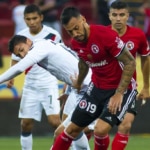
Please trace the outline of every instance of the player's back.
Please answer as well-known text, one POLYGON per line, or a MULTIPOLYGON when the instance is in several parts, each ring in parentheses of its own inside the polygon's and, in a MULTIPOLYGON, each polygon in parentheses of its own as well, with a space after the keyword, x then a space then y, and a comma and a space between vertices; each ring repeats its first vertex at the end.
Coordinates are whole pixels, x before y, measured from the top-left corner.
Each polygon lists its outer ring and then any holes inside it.
MULTIPOLYGON (((70 53, 64 45, 65 44, 57 44, 50 40, 44 40, 40 39, 40 40, 35 41, 33 49, 37 49, 37 53, 39 54, 36 54, 37 62, 40 60, 39 65, 46 69, 47 70, 52 74, 57 77, 57 79, 61 80, 61 81, 65 82, 70 85, 72 84, 72 82, 70 78, 71 76, 75 76, 75 74, 78 74, 78 58, 73 55, 75 54, 70 53), (44 48, 42 53, 41 54, 41 49, 44 48), (41 59, 41 57, 43 58, 45 59, 41 59)), ((87 85, 90 81, 90 75, 92 74, 89 74, 83 83, 87 85), (88 83, 87 81, 88 79, 88 83)), ((32 53, 32 50, 31 51, 32 53)))

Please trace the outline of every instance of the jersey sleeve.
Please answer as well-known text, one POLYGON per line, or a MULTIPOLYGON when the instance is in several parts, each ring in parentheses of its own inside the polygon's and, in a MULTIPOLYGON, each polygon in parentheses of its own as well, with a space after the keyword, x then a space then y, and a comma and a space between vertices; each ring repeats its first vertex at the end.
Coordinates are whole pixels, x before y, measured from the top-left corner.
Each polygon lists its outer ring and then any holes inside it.
POLYGON ((12 60, 19 61, 22 59, 14 54, 12 54, 11 57, 12 60))
POLYGON ((46 41, 40 41, 42 42, 38 42, 38 44, 35 44, 31 50, 32 51, 29 51, 27 55, 16 64, 10 68, 5 72, 1 75, 0 76, 0 83, 2 83, 11 79, 22 73, 24 71, 31 66, 39 62, 45 58, 49 53, 48 47, 50 49, 51 44, 50 46, 46 41))
POLYGON ((104 42, 108 42, 104 45, 108 45, 106 47, 108 48, 106 48, 109 53, 113 56, 115 57, 119 56, 122 52, 125 45, 125 44, 118 36, 116 32, 111 30, 112 31, 108 34, 106 35, 110 35, 106 38, 109 39, 104 42))
POLYGON ((59 33, 56 33, 56 36, 54 40, 56 43, 61 43, 62 41, 61 37, 59 33))
POLYGON ((150 49, 149 44, 145 35, 144 32, 141 31, 140 38, 140 44, 138 49, 138 53, 142 56, 145 56, 150 55, 150 49))
POLYGON ((35 63, 31 58, 30 60, 30 56, 26 56, 26 57, 22 59, 16 64, 8 69, 7 71, 0 75, 0 83, 2 83, 11 79, 22 73, 24 71, 35 63))

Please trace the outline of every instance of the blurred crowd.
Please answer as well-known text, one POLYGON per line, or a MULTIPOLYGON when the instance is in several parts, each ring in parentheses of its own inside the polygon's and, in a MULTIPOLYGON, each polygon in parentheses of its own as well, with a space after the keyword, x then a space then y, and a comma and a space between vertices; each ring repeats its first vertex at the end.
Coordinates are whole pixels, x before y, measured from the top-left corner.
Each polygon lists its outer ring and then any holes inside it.
MULTIPOLYGON (((26 27, 23 16, 23 12, 25 8, 26 5, 34 3, 35 4, 39 6, 44 16, 43 24, 47 25, 55 29, 61 34, 65 44, 69 46, 69 42, 70 38, 61 26, 59 19, 60 13, 63 8, 68 5, 75 5, 79 8, 81 12, 86 18, 88 23, 95 23, 99 24, 108 25, 110 24, 110 21, 108 17, 109 5, 115 0, 81 0, 83 1, 75 0, 1 0, 0 3, 0 37, 1 41, 0 46, 0 67, 2 67, 2 59, 1 55, 6 54, 8 54, 7 49, 6 51, 8 41, 11 36, 15 34, 19 31, 26 27)), ((129 25, 136 26, 143 29, 149 41, 150 39, 150 0, 139 0, 136 2, 131 0, 128 2, 126 1, 129 5, 131 12, 130 11, 130 16, 128 22, 129 25)))

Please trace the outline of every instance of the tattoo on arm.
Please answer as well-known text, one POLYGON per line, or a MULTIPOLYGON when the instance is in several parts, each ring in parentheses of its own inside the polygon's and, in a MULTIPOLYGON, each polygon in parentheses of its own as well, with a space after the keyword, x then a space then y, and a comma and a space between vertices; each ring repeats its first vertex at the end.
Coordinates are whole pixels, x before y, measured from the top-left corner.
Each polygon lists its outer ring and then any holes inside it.
POLYGON ((136 67, 136 63, 134 58, 126 48, 127 47, 125 47, 121 54, 117 57, 118 61, 122 62, 124 66, 123 65, 123 69, 121 79, 117 89, 116 92, 118 92, 122 94, 125 92, 128 87, 129 84, 131 80, 136 67))
POLYGON ((89 68, 87 64, 81 59, 80 58, 78 65, 79 70, 78 81, 77 81, 79 85, 81 85, 88 72, 89 68))

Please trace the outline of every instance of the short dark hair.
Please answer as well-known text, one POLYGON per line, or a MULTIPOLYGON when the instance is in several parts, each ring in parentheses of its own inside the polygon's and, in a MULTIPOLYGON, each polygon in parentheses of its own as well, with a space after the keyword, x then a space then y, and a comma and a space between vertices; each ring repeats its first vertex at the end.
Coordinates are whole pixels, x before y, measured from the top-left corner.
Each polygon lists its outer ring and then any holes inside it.
POLYGON ((20 35, 14 35, 10 40, 8 44, 8 48, 9 52, 13 53, 14 52, 14 48, 17 44, 22 43, 26 43, 27 39, 27 37, 20 35))
POLYGON ((110 8, 117 9, 128 9, 128 4, 125 2, 119 0, 115 0, 117 1, 112 2, 110 6, 110 8))
POLYGON ((42 15, 40 8, 36 5, 35 4, 31 4, 26 6, 24 11, 24 15, 30 13, 36 12, 40 15, 42 15))
POLYGON ((78 8, 71 6, 67 6, 69 7, 64 8, 61 14, 60 19, 61 23, 63 24, 67 24, 70 20, 72 17, 76 17, 76 18, 80 16, 81 14, 78 8))
POLYGON ((19 0, 17 1, 21 4, 25 4, 26 0, 19 0))

